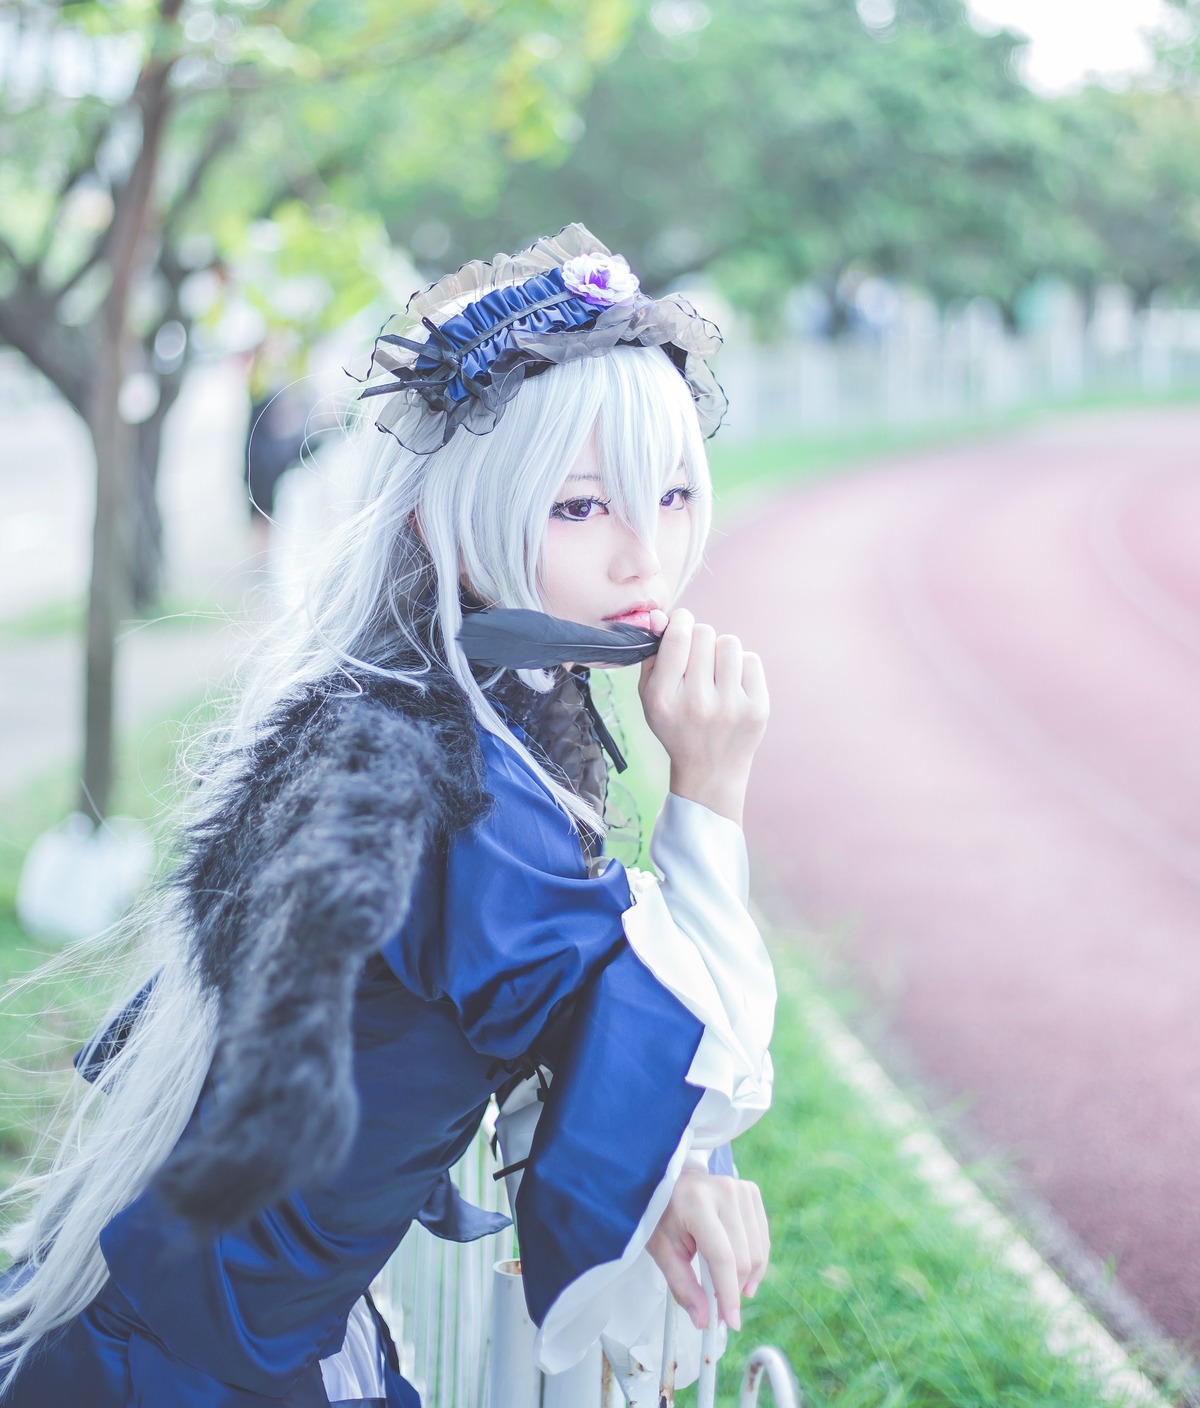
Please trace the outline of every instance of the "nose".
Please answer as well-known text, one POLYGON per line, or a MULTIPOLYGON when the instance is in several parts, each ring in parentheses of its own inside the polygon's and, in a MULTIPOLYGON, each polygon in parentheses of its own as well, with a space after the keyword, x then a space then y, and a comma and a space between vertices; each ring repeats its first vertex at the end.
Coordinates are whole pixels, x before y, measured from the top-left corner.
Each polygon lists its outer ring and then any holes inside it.
POLYGON ((661 565, 654 543, 645 541, 629 525, 621 524, 619 542, 610 565, 610 574, 616 582, 628 582, 652 578, 660 573, 661 565))

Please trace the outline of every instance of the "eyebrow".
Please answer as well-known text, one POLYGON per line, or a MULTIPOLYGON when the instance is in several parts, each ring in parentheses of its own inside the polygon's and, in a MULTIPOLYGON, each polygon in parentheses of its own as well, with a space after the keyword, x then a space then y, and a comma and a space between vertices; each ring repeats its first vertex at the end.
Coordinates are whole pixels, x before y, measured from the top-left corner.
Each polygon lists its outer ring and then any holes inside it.
POLYGON ((569 474, 564 482, 581 481, 589 481, 599 483, 603 483, 602 479, 599 475, 591 474, 569 474))

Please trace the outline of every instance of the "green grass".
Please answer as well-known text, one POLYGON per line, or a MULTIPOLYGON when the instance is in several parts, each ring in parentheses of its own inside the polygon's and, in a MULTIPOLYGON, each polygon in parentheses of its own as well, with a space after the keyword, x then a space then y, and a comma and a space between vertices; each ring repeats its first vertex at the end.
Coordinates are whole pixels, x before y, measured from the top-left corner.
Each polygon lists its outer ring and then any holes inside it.
POLYGON ((1093 1408, 1102 1401, 1101 1385, 1087 1364, 1051 1352, 1046 1343, 1051 1318, 1030 1296, 1027 1284, 998 1260, 994 1248, 963 1226, 920 1177, 895 1130, 885 1127, 833 1067, 804 1017, 816 993, 814 982, 784 936, 775 945, 782 997, 773 1049, 778 1074, 774 1108, 738 1142, 739 1170, 759 1183, 772 1218, 772 1267, 755 1300, 744 1305, 743 1328, 722 1366, 722 1392, 732 1397, 745 1354, 755 1343, 775 1343, 787 1353, 803 1386, 807 1408, 975 1408, 1093 1408))
MULTIPOLYGON (((17 886, 25 853, 37 835, 57 824, 76 805, 76 769, 64 766, 6 797, 0 813, 0 984, 4 989, 0 1014, 0 1186, 10 1181, 22 1166, 73 1077, 70 1059, 129 981, 128 951, 72 952, 69 962, 59 961, 56 947, 36 942, 21 928, 16 911, 17 886), (48 967, 52 968, 26 986, 10 986, 48 967)), ((139 818, 156 834, 164 834, 180 794, 177 755, 180 739, 192 735, 208 716, 203 710, 187 709, 123 740, 118 752, 112 813, 139 818)))
POLYGON ((0 641, 27 639, 66 634, 82 635, 86 620, 86 608, 83 600, 68 600, 44 603, 28 610, 21 615, 0 621, 0 641))
MULTIPOLYGON (((64 635, 83 636, 86 624, 86 602, 80 599, 44 603, 16 616, 0 621, 0 642, 64 635)), ((153 605, 144 616, 131 615, 121 624, 119 635, 133 629, 155 629, 185 622, 224 619, 225 614, 213 605, 179 598, 166 600, 153 605)))

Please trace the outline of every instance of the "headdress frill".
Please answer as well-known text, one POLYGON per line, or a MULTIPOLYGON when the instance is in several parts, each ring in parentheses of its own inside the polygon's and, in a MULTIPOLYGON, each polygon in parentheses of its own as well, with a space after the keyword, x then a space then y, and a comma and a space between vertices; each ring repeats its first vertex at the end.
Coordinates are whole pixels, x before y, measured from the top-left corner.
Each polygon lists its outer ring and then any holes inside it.
POLYGON ((421 339, 392 330, 391 319, 377 338, 361 398, 381 398, 383 404, 375 424, 412 452, 425 455, 443 447, 460 427, 477 436, 493 430, 526 378, 578 357, 603 355, 620 344, 663 348, 689 387, 704 436, 714 435, 727 408, 727 399, 706 361, 722 346, 721 332, 677 292, 654 300, 637 291, 619 301, 599 304, 566 286, 562 266, 582 255, 610 257, 608 249, 581 224, 576 223, 514 255, 497 254, 491 262, 473 260, 410 299, 405 315, 407 332, 427 332, 421 339))

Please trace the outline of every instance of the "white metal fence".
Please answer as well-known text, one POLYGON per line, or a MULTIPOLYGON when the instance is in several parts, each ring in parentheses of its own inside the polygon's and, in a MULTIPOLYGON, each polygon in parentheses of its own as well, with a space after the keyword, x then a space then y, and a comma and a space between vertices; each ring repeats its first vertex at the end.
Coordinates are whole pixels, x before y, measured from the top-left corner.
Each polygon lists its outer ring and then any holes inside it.
MULTIPOLYGON (((494 1263, 516 1255, 513 1229, 463 1244, 441 1241, 415 1222, 372 1291, 395 1334, 403 1372, 414 1384, 428 1408, 485 1408, 485 1384, 494 1263)), ((489 1131, 485 1125, 451 1175, 464 1199, 489 1211, 509 1213, 504 1187, 491 1176, 500 1167, 489 1145, 489 1131)))
POLYGON ((732 404, 724 433, 731 439, 783 438, 795 433, 831 433, 890 427, 911 427, 997 415, 1024 406, 1133 394, 1157 396, 1200 391, 1200 310, 1155 308, 1136 311, 1112 289, 1086 321, 1072 298, 1060 299, 1037 330, 1019 334, 1007 329, 994 305, 979 299, 942 318, 929 311, 897 319, 882 331, 839 338, 793 337, 765 345, 735 334, 720 355, 717 371, 732 404))

